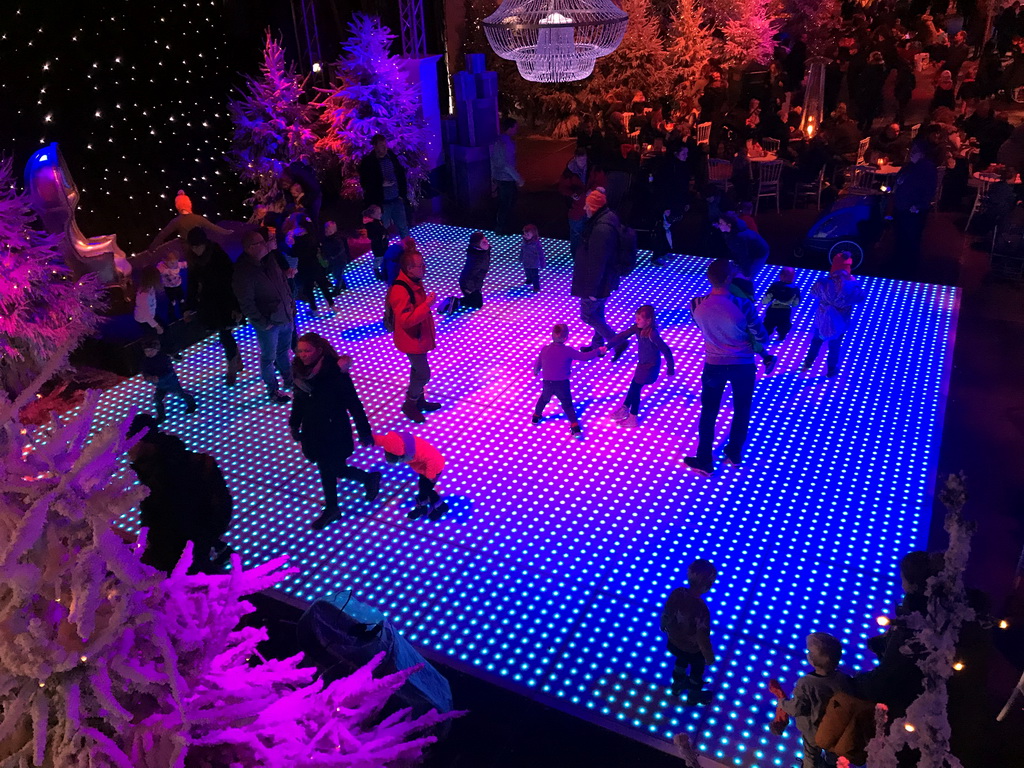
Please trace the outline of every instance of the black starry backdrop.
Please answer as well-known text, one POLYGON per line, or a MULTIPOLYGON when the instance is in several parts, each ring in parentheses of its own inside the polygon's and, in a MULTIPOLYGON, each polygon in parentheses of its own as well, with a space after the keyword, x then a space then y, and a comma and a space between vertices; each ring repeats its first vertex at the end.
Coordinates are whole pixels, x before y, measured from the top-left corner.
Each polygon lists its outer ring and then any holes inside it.
POLYGON ((27 158, 42 145, 57 141, 81 194, 77 219, 86 236, 117 233, 122 246, 130 253, 144 249, 153 235, 174 215, 173 197, 180 187, 190 195, 196 211, 214 220, 243 218, 248 214, 243 204, 248 191, 225 165, 231 130, 226 102, 242 71, 254 72, 259 62, 262 26, 283 14, 266 13, 266 4, 252 3, 253 14, 240 12, 239 5, 211 0, 175 0, 153 3, 142 0, 94 0, 88 3, 69 0, 7 0, 0 16, 0 153, 13 157, 20 184, 27 158))

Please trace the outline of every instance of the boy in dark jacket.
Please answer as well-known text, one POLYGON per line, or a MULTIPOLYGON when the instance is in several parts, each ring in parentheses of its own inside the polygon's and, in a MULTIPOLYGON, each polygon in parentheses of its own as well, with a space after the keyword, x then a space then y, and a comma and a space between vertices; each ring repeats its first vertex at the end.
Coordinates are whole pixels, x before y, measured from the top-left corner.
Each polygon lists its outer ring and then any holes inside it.
POLYGON ((184 399, 187 405, 186 413, 191 414, 197 410, 197 404, 194 396, 183 388, 173 367, 170 357, 161 350, 160 342, 156 339, 149 339, 143 343, 144 356, 141 365, 141 371, 146 381, 150 382, 155 384, 154 398, 157 410, 157 423, 162 422, 166 417, 166 412, 164 400, 168 394, 174 394, 184 399))
POLYGON ((552 342, 543 348, 534 366, 534 375, 543 374, 543 386, 541 395, 537 402, 532 420, 533 425, 540 424, 544 409, 552 397, 557 397, 570 424, 571 432, 574 436, 581 436, 582 432, 572 398, 569 381, 572 360, 585 361, 604 354, 605 348, 599 347, 583 352, 566 345, 568 334, 568 325, 559 322, 552 327, 552 342))
POLYGON ((472 309, 478 309, 482 307, 482 286, 491 265, 491 250, 490 243, 482 232, 478 231, 471 234, 466 261, 459 278, 459 285, 464 295, 461 302, 462 307, 472 309))
POLYGON ((381 221, 382 211, 379 205, 371 205, 363 211, 362 220, 367 232, 373 256, 373 267, 375 276, 381 280, 385 280, 383 271, 384 255, 388 248, 389 238, 388 230, 381 221))
POLYGON ((347 285, 344 274, 345 268, 351 259, 347 238, 338 231, 337 222, 327 219, 324 223, 324 237, 321 243, 321 253, 334 282, 333 295, 337 296, 343 290, 347 290, 347 285))
POLYGON ((778 341, 783 341, 792 327, 792 309, 801 302, 801 294, 799 288, 794 285, 795 271, 792 267, 784 267, 780 272, 778 281, 773 282, 761 299, 761 303, 768 305, 764 318, 764 325, 768 339, 774 331, 778 331, 778 341))
POLYGON ((660 628, 667 636, 667 649, 675 658, 672 674, 672 691, 675 696, 687 692, 687 705, 707 704, 711 698, 703 689, 706 666, 714 663, 716 659, 710 637, 711 620, 710 611, 703 597, 712 587, 717 578, 717 570, 708 560, 698 559, 690 564, 687 571, 687 586, 675 589, 668 597, 661 616, 660 628))

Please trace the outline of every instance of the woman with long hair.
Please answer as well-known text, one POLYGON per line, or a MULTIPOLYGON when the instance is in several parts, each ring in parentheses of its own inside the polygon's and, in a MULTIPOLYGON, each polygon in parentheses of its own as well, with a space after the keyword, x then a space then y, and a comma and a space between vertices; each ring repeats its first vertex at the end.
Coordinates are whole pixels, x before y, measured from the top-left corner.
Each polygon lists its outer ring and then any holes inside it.
POLYGON ((348 465, 347 461, 354 451, 351 420, 355 421, 360 445, 373 446, 371 428, 350 376, 339 364, 339 356, 328 341, 318 334, 310 332, 300 335, 292 365, 295 387, 293 404, 289 424, 293 438, 301 444, 303 455, 317 466, 323 486, 325 501, 324 511, 311 525, 318 531, 340 517, 337 489, 338 477, 363 483, 366 502, 375 500, 379 492, 381 472, 368 472, 348 465))
POLYGON ((623 405, 611 416, 627 427, 637 427, 641 392, 643 387, 654 383, 659 376, 661 356, 666 356, 669 377, 674 375, 674 358, 670 348, 661 337, 658 330, 653 305, 644 305, 636 310, 634 326, 607 341, 607 347, 615 347, 623 343, 632 335, 636 335, 638 340, 638 363, 623 405))

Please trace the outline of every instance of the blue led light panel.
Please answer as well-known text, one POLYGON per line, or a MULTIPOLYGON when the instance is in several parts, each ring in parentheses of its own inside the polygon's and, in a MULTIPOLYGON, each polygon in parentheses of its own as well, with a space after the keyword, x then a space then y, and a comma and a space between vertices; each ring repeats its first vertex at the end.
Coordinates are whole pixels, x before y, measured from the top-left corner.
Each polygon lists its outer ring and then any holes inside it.
MULTIPOLYGON (((686 317, 690 298, 708 292, 704 260, 683 256, 657 269, 642 252, 640 265, 608 303, 607 317, 616 330, 628 327, 637 306, 654 304, 665 341, 675 350, 677 372, 644 389, 638 430, 630 430, 607 418, 622 402, 636 362, 636 342, 618 363, 609 356, 576 366, 572 385, 585 437, 576 441, 554 399, 537 427, 529 422, 540 386, 531 369, 555 322, 569 323, 571 345, 585 345, 591 337, 569 292, 571 268, 566 242, 545 238, 550 266, 541 272, 542 293, 525 289, 517 237, 495 237, 483 310, 439 319, 429 394, 444 405, 419 427, 400 416, 409 365, 381 326, 385 287, 373 279, 367 256, 352 265, 335 315, 312 320, 300 304, 299 331, 316 330, 354 359, 353 377, 375 432, 397 428, 414 432, 440 448, 448 463, 439 487, 452 509, 442 521, 407 520, 416 482, 409 468, 387 466, 379 449, 357 448, 352 464, 385 472, 381 497, 368 505, 354 484, 339 483, 345 516, 322 533, 309 528, 323 505, 317 474, 287 434, 288 407, 267 403, 251 328, 236 330, 247 368, 233 389, 224 384, 224 354, 213 337, 191 348, 176 369, 200 402, 197 415, 170 397, 166 429, 217 458, 236 497, 236 516, 228 540, 250 566, 284 553, 301 572, 282 587, 304 601, 348 588, 389 615, 416 643, 531 692, 557 698, 570 712, 666 740, 683 729, 709 758, 739 766, 784 766, 799 759, 799 739, 793 727, 781 738, 767 731, 775 707, 765 688, 770 675, 791 687, 805 670, 803 637, 824 630, 843 639, 848 672, 872 665, 864 644, 898 596, 897 564, 904 552, 924 545, 959 298, 955 288, 861 277, 868 299, 857 308, 838 379, 825 378, 824 352, 809 376, 798 371, 809 342, 813 302, 807 298, 794 312, 795 327, 785 342, 770 347, 780 360, 772 376, 759 375, 744 467, 724 467, 708 480, 686 471, 680 459, 695 452, 703 355, 699 330, 686 317), (718 662, 707 675, 715 700, 704 708, 686 708, 669 691, 671 661, 658 625, 663 602, 695 557, 711 559, 721 574, 709 597, 718 662)), ((425 223, 413 231, 427 260, 427 289, 455 296, 470 230, 425 223)), ((151 408, 151 386, 136 377, 102 395, 101 422, 123 419, 132 407, 151 408)), ((801 268, 795 280, 805 296, 821 272, 801 268)), ((717 430, 720 443, 727 432, 731 403, 727 394, 717 430)), ((778 268, 769 265, 759 277, 759 295, 776 276, 778 268)))

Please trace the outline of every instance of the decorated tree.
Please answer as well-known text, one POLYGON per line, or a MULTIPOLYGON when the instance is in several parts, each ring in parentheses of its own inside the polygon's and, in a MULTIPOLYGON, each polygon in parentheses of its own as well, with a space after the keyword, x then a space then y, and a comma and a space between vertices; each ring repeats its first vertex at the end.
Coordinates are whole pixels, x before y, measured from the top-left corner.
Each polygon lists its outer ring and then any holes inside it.
POLYGON ((712 23, 704 18, 702 8, 696 0, 678 0, 668 34, 669 39, 667 53, 675 83, 673 93, 680 105, 688 108, 693 106, 701 87, 701 70, 713 53, 712 23))
POLYGON ((192 544, 169 577, 140 562, 147 532, 131 545, 115 533, 114 522, 145 494, 118 460, 133 443, 118 426, 92 432, 98 399, 91 395, 78 415, 40 430, 19 423, 15 415, 31 388, 16 403, 0 403, 0 517, 0 765, 139 768, 210 768, 227 766, 384 768, 409 765, 434 738, 427 731, 444 716, 432 713, 414 720, 406 709, 382 718, 383 705, 416 668, 374 679, 379 658, 351 676, 326 685, 313 682, 311 669, 298 667, 299 658, 264 661, 256 650, 266 630, 239 627, 239 619, 254 609, 243 597, 273 585, 289 574, 282 557, 245 572, 236 555, 226 576, 188 575, 192 544))
POLYGON ((649 0, 618 0, 618 4, 629 16, 628 25, 622 42, 613 53, 597 59, 593 76, 586 81, 578 97, 585 110, 595 113, 606 112, 610 103, 629 104, 637 92, 642 93, 649 103, 668 95, 671 90, 672 80, 665 40, 661 33, 660 24, 649 0))
POLYGON ((840 0, 786 0, 785 6, 788 17, 786 25, 793 35, 806 34, 808 51, 811 55, 824 55, 836 39, 836 34, 843 24, 840 0))
POLYGON ((99 324, 98 312, 103 303, 102 288, 91 275, 76 280, 64 262, 59 246, 59 236, 47 235, 33 226, 34 216, 24 195, 17 193, 11 163, 9 159, 0 161, 0 392, 17 393, 38 373, 48 359, 59 351, 69 352, 99 324))
POLYGON ((410 195, 414 195, 425 172, 426 131, 421 118, 419 93, 409 81, 399 58, 389 52, 396 37, 375 18, 357 12, 349 26, 350 36, 342 45, 343 51, 335 67, 335 80, 329 88, 321 89, 318 150, 332 154, 339 164, 347 196, 359 197, 358 166, 363 156, 372 149, 371 138, 382 133, 407 170, 410 195))
POLYGON ((258 77, 246 76, 244 87, 237 91, 238 98, 228 102, 234 128, 229 162, 243 180, 258 184, 254 202, 264 202, 283 167, 313 152, 316 137, 312 129, 314 119, 312 107, 306 102, 305 79, 296 74, 294 66, 287 63, 280 43, 267 30, 261 72, 258 77))
POLYGON ((917 664, 923 674, 923 692, 908 707, 905 716, 894 720, 888 728, 884 705, 876 708, 876 734, 868 745, 868 768, 897 768, 899 754, 905 747, 919 751, 919 768, 961 768, 961 763, 950 751, 950 727, 948 717, 948 681, 954 673, 957 660, 957 646, 962 626, 975 619, 975 612, 969 605, 963 578, 969 556, 972 528, 961 515, 966 499, 963 475, 951 475, 939 497, 946 509, 945 527, 949 540, 941 571, 928 579, 926 589, 927 608, 925 612, 909 614, 907 623, 919 651, 917 664))
POLYGON ((781 20, 775 15, 772 0, 739 0, 732 16, 721 26, 725 36, 725 52, 727 59, 736 66, 744 66, 753 62, 764 64, 770 60, 775 48, 774 38, 781 25, 781 20))

